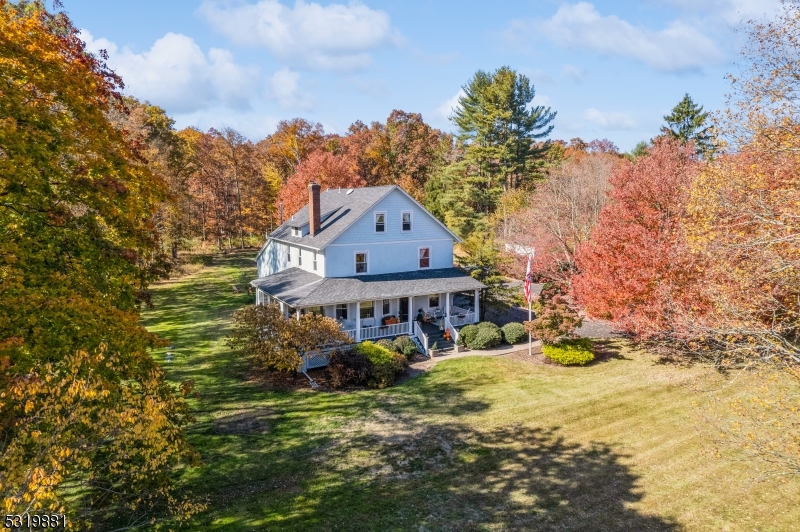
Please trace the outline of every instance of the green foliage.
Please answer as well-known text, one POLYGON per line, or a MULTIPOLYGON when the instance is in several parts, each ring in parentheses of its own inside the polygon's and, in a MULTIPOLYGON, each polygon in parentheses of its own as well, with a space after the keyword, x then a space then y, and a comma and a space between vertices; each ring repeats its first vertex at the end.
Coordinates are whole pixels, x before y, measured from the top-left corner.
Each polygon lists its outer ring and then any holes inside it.
POLYGON ((571 339, 563 340, 555 344, 545 344, 542 348, 543 354, 553 361, 563 365, 586 365, 594 360, 594 355, 591 341, 586 338, 571 339))
POLYGON ((634 148, 630 154, 626 154, 627 158, 632 161, 644 156, 648 155, 648 149, 651 144, 646 141, 640 141, 634 148))
POLYGON ((503 338, 501 329, 497 325, 490 322, 481 322, 475 326, 475 333, 470 332, 471 337, 466 342, 467 347, 471 349, 485 349, 497 346, 502 342, 503 338))
POLYGON ((681 101, 675 106, 670 114, 663 117, 668 125, 662 127, 662 132, 673 138, 685 143, 691 141, 695 143, 698 155, 711 156, 715 150, 715 146, 712 126, 705 125, 709 116, 709 112, 703 112, 703 107, 696 104, 687 93, 681 101))
POLYGON ((461 268, 469 272, 470 276, 487 286, 480 294, 480 316, 486 317, 488 311, 500 313, 508 309, 514 299, 516 291, 506 285, 506 280, 500 269, 503 265, 508 263, 508 258, 497 250, 494 239, 484 234, 474 234, 461 243, 461 248, 464 254, 456 257, 456 261, 461 268))
POLYGON ((462 237, 487 231, 490 217, 496 212, 503 191, 530 187, 549 148, 549 143, 536 143, 536 139, 547 137, 552 130, 555 112, 541 106, 530 106, 536 92, 528 78, 507 67, 503 67, 492 73, 478 71, 463 88, 465 93, 451 119, 458 128, 458 142, 454 154, 457 158, 433 177, 434 181, 426 190, 432 195, 426 203, 437 216, 443 216, 449 227, 462 237))
POLYGON ((376 341, 375 345, 382 347, 390 351, 396 351, 393 343, 390 339, 383 338, 376 341))
POLYGON ((515 344, 522 341, 528 337, 528 334, 523 324, 516 322, 512 322, 503 326, 501 329, 504 341, 509 344, 515 344))
POLYGON ((460 329, 459 334, 459 342, 463 345, 468 345, 472 342, 479 332, 477 324, 469 324, 460 329))
POLYGON ((415 342, 408 336, 398 336, 393 342, 393 347, 395 351, 404 355, 409 360, 416 354, 417 350, 417 346, 415 342))
POLYGON ((435 341, 431 347, 429 348, 433 351, 437 351, 438 349, 438 342, 435 341))
POLYGON ((349 385, 362 385, 366 383, 373 368, 372 362, 363 354, 353 351, 337 351, 330 357, 327 369, 332 385, 337 388, 349 385))
POLYGON ((368 386, 376 388, 384 388, 393 384, 397 377, 405 370, 406 359, 401 355, 369 341, 366 341, 354 346, 353 351, 366 357, 372 364, 371 372, 367 380, 368 386))

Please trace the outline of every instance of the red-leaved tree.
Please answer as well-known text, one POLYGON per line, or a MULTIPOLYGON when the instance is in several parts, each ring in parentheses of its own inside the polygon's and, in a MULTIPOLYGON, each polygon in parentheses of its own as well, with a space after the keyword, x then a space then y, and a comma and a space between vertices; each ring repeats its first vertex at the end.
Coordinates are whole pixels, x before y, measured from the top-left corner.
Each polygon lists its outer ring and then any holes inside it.
POLYGON ((290 215, 302 208, 308 201, 308 185, 312 180, 321 185, 322 190, 339 187, 344 188, 356 188, 366 186, 363 178, 355 173, 350 162, 345 158, 326 151, 319 150, 314 152, 305 160, 298 165, 296 171, 291 176, 279 194, 278 200, 284 204, 284 212, 290 215))
POLYGON ((621 328, 641 338, 651 338, 679 328, 688 311, 696 315, 704 306, 699 290, 702 271, 697 256, 689 252, 683 233, 682 221, 690 182, 698 169, 692 146, 683 146, 669 139, 660 139, 649 151, 649 155, 638 159, 635 163, 623 162, 616 167, 610 179, 611 189, 608 203, 603 208, 589 240, 577 249, 576 262, 580 273, 572 279, 572 293, 590 316, 611 319, 621 328))

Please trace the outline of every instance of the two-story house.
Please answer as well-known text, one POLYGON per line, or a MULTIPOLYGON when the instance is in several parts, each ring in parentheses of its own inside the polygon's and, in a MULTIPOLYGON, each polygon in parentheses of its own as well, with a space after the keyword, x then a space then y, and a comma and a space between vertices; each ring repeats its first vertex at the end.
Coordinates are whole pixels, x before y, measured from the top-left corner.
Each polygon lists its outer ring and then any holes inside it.
POLYGON ((453 267, 453 245, 461 240, 399 186, 384 186, 353 189, 328 189, 321 193, 319 184, 309 184, 309 203, 269 234, 257 257, 258 278, 250 283, 256 290, 256 304, 278 303, 288 320, 311 311, 335 319, 356 342, 406 334, 416 337, 424 348, 428 347, 424 328, 432 322, 454 334, 459 326, 478 321, 479 291, 486 286, 453 267))

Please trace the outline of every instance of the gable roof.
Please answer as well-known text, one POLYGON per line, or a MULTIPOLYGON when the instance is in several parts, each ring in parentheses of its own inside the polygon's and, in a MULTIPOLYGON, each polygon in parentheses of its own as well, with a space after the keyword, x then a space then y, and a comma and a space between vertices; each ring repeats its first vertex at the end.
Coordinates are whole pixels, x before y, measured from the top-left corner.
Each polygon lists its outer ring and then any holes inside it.
MULTIPOLYGON (((343 233, 354 223, 364 215, 370 211, 373 206, 396 189, 413 202, 452 236, 457 243, 462 240, 398 185, 394 185, 348 189, 327 189, 320 194, 320 205, 321 219, 320 230, 314 237, 309 233, 302 236, 293 236, 292 227, 302 227, 309 224, 309 209, 307 204, 276 229, 268 235, 269 238, 303 246, 313 249, 321 250, 343 233)), ((259 255, 264 251, 266 245, 260 250, 259 255)))
POLYGON ((307 204, 270 234, 269 238, 305 246, 314 249, 322 249, 342 233, 353 223, 369 210, 376 203, 391 192, 396 186, 380 186, 376 187, 355 188, 348 194, 348 189, 327 189, 320 194, 320 209, 322 221, 319 232, 313 236, 309 233, 303 236, 292 236, 292 227, 301 227, 309 223, 309 209, 307 204))

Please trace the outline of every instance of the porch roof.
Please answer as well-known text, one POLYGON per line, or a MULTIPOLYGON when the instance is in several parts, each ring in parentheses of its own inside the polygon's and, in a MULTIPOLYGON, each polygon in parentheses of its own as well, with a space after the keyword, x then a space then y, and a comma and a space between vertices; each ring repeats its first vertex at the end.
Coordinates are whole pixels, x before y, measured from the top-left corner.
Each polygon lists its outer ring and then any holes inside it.
POLYGON ((309 307, 369 300, 389 299, 401 297, 418 296, 436 293, 467 291, 484 288, 483 284, 455 268, 433 269, 375 275, 368 275, 338 278, 323 278, 317 275, 294 267, 269 276, 251 281, 251 285, 295 308, 309 307))

